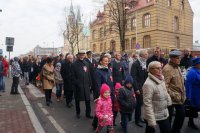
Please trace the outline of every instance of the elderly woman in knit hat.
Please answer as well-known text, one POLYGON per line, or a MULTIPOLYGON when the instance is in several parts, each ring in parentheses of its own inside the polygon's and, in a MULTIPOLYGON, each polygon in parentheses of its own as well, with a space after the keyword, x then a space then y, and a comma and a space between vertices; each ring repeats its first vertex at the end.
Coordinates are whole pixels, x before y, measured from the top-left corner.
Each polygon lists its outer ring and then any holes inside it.
MULTIPOLYGON (((189 71, 186 77, 186 93, 187 101, 190 101, 200 112, 200 97, 199 99, 200 93, 200 57, 198 58, 196 58, 192 60, 192 66, 189 71)), ((196 129, 197 131, 198 127, 194 124, 193 118, 189 118, 188 126, 191 128, 196 129)))

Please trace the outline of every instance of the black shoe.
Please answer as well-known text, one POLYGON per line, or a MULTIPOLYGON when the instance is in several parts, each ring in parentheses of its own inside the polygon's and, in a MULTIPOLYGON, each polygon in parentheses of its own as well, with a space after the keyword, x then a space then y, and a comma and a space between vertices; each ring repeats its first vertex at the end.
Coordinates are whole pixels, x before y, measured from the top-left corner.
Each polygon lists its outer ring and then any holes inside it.
POLYGON ((189 121, 188 123, 188 127, 189 127, 195 130, 198 130, 198 128, 194 123, 189 121))
POLYGON ((14 94, 21 94, 19 92, 15 92, 14 94))
POLYGON ((70 108, 74 105, 72 103, 68 103, 67 106, 69 108, 70 108))
POLYGON ((80 119, 80 114, 78 114, 76 115, 77 119, 80 119))
POLYGON ((45 103, 47 104, 45 105, 50 106, 50 103, 48 102, 45 103))
POLYGON ((93 119, 93 116, 89 115, 86 115, 87 118, 92 119, 93 119))
POLYGON ((14 92, 10 92, 10 95, 14 95, 14 92))
POLYGON ((137 123, 134 124, 139 127, 143 127, 143 125, 141 125, 141 124, 137 122, 137 123))

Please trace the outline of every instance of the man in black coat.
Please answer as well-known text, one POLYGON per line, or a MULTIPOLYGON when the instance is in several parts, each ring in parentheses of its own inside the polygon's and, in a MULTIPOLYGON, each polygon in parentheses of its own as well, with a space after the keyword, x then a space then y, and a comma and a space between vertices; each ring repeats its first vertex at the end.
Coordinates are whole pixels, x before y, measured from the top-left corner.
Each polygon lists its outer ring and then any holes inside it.
POLYGON ((86 117, 92 119, 93 117, 91 115, 90 97, 90 93, 91 81, 90 72, 88 63, 84 60, 85 54, 85 52, 83 51, 79 51, 77 60, 72 64, 72 81, 74 88, 74 95, 76 107, 76 113, 78 120, 80 117, 80 101, 85 101, 86 111, 86 117))
POLYGON ((95 71, 98 65, 97 61, 93 58, 92 57, 92 51, 87 51, 86 54, 87 54, 87 58, 85 58, 85 60, 89 65, 91 80, 92 82, 91 91, 94 91, 96 86, 94 85, 96 84, 95 81, 95 71))
POLYGON ((184 57, 181 59, 180 64, 181 67, 185 67, 185 69, 189 69, 187 68, 191 67, 192 63, 192 58, 193 58, 191 54, 190 49, 185 49, 184 52, 184 57))
POLYGON ((157 61, 161 63, 163 67, 167 64, 167 60, 164 58, 160 56, 161 50, 159 47, 156 47, 154 51, 154 54, 150 57, 147 59, 147 68, 150 62, 151 63, 153 61, 157 61))
POLYGON ((66 98, 66 103, 67 107, 71 108, 74 105, 70 102, 72 102, 73 96, 73 89, 71 74, 72 76, 71 68, 73 61, 73 55, 68 54, 66 57, 66 58, 62 63, 61 67, 61 71, 60 72, 64 82, 64 94, 66 98))
POLYGON ((140 50, 139 54, 139 58, 132 64, 131 71, 131 76, 132 76, 134 81, 133 84, 136 95, 137 103, 136 102, 135 115, 135 124, 140 127, 142 127, 143 126, 139 123, 144 121, 141 118, 141 108, 143 104, 142 89, 142 87, 148 75, 147 72, 146 65, 146 61, 148 57, 148 53, 147 50, 143 49, 144 50, 140 50))
POLYGON ((120 53, 116 53, 115 55, 115 59, 111 62, 112 66, 112 74, 114 85, 114 87, 116 83, 120 83, 122 85, 125 78, 124 68, 121 61, 121 54, 120 53))

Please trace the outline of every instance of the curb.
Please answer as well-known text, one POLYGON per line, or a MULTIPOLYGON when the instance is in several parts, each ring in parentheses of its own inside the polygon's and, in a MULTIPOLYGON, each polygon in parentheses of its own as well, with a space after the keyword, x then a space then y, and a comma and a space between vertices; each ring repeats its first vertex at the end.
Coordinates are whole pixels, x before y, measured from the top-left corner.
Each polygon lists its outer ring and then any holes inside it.
POLYGON ((45 133, 45 132, 39 121, 32 108, 30 103, 22 90, 20 86, 18 86, 18 90, 22 99, 23 102, 26 107, 26 109, 28 113, 29 116, 34 128, 36 133, 45 133))

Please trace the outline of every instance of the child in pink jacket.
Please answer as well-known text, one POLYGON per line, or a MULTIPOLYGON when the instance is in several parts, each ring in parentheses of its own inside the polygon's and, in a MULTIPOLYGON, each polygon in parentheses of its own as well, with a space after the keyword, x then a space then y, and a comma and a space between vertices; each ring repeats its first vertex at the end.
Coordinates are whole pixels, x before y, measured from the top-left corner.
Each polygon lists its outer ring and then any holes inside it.
POLYGON ((108 85, 106 84, 102 84, 100 92, 100 97, 96 102, 96 104, 95 113, 98 119, 98 126, 95 132, 96 133, 100 133, 103 127, 107 127, 107 132, 110 133, 114 133, 113 124, 113 117, 112 106, 112 102, 110 96, 110 89, 108 85))

